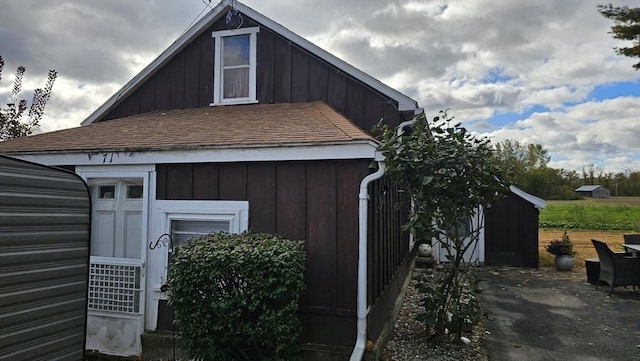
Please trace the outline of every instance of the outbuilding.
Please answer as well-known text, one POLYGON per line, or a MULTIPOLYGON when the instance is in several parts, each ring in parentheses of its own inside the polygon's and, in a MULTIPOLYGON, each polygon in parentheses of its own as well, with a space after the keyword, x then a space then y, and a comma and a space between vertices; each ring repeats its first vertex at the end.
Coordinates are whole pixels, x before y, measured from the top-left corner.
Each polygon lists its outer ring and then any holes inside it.
POLYGON ((576 194, 580 196, 587 197, 602 199, 610 198, 610 191, 606 187, 599 185, 585 185, 575 189, 576 194))
POLYGON ((98 284, 105 279, 95 278, 89 279, 89 248, 91 203, 87 186, 81 178, 71 172, 28 162, 0 155, 0 361, 54 360, 73 361, 85 359, 85 329, 87 317, 87 295, 97 291, 98 284))

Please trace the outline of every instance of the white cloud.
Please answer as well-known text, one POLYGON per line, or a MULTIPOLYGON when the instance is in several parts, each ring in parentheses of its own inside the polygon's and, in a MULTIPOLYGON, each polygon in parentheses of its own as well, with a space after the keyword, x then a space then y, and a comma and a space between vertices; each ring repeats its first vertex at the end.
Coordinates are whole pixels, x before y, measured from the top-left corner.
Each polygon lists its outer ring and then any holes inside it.
POLYGON ((640 97, 621 97, 599 101, 592 101, 570 106, 554 111, 536 113, 509 126, 484 134, 496 142, 512 139, 531 144, 540 144, 549 151, 551 158, 550 166, 571 169, 579 169, 585 165, 594 164, 608 171, 621 171, 627 168, 640 170, 640 146, 638 142, 640 138, 640 97))
MULTIPOLYGON (((607 101, 589 100, 590 92, 599 85, 640 79, 640 73, 632 69, 633 60, 616 55, 612 48, 622 45, 608 34, 610 21, 597 13, 595 0, 506 1, 356 0, 351 1, 273 0, 269 1, 245 0, 244 3, 364 71, 413 97, 430 112, 451 107, 451 114, 478 130, 492 131, 493 136, 543 144, 552 153, 552 164, 575 167, 594 159, 612 170, 637 164, 638 149, 630 135, 638 139, 639 116, 632 113, 640 94, 607 101), (491 119, 496 113, 525 112, 532 108, 551 110, 526 116, 518 122, 498 130, 491 119)), ((28 67, 25 79, 30 86, 43 86, 47 69, 54 68, 60 73, 42 125, 44 131, 77 125, 106 99, 175 40, 204 8, 208 2, 169 0, 157 1, 99 0, 48 2, 32 0, 4 0, 0 6, 0 52, 7 62, 0 97, 7 93, 8 75, 19 63, 28 67)), ((636 1, 613 1, 613 5, 637 6, 636 1)))

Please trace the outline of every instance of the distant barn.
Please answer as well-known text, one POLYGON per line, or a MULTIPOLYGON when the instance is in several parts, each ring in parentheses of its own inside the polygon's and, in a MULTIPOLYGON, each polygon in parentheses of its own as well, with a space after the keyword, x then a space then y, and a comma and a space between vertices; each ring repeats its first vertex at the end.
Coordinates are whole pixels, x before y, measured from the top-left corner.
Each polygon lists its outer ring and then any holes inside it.
POLYGON ((575 189, 576 194, 580 196, 588 197, 605 199, 610 197, 610 192, 607 188, 600 185, 585 185, 575 189))

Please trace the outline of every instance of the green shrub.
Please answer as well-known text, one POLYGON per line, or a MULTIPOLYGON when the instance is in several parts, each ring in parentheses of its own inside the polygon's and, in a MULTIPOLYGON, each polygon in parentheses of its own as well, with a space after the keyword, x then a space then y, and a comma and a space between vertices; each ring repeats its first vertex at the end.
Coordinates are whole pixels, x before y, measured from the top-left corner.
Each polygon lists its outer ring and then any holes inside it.
POLYGON ((186 350, 198 360, 293 360, 299 358, 298 334, 300 327, 296 316, 299 294, 304 287, 303 278, 305 255, 302 242, 286 240, 269 234, 248 233, 233 235, 218 233, 194 239, 175 249, 168 271, 169 299, 175 310, 175 323, 182 333, 186 350))
POLYGON ((441 286, 449 274, 444 270, 426 270, 422 272, 414 274, 414 279, 419 280, 417 289, 423 299, 421 301, 424 311, 416 316, 417 320, 425 323, 427 335, 431 336, 437 321, 438 308, 446 304, 450 304, 446 327, 450 331, 449 336, 455 336, 458 340, 464 332, 469 332, 481 319, 481 315, 478 295, 479 291, 478 284, 478 280, 474 272, 470 268, 461 273, 461 284, 457 289, 458 293, 451 293, 447 296, 439 290, 441 286), (446 301, 444 297, 449 297, 446 301))

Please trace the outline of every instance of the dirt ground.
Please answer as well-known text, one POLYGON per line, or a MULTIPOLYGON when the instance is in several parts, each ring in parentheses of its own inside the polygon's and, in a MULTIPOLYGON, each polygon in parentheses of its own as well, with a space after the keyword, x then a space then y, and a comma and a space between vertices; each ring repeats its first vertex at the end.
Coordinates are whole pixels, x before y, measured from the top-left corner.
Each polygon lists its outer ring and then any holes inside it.
MULTIPOLYGON (((577 252, 575 259, 574 267, 584 267, 584 259, 589 258, 597 258, 596 252, 591 242, 591 238, 605 242, 614 251, 621 252, 623 249, 621 245, 623 242, 623 235, 630 232, 618 231, 603 231, 581 230, 566 230, 570 239, 574 244, 574 248, 577 252)), ((549 267, 554 266, 554 256, 550 254, 545 250, 545 246, 552 240, 561 238, 565 230, 549 230, 539 229, 539 245, 540 267, 549 267)))

